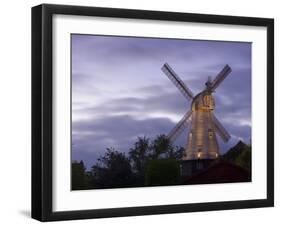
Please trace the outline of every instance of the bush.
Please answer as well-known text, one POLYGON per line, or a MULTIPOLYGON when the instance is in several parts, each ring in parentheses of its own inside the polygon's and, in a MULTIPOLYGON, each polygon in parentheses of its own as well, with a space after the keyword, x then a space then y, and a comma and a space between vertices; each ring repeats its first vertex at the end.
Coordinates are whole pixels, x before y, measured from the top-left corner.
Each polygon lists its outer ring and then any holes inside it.
POLYGON ((145 177, 145 184, 149 186, 166 185, 170 185, 179 184, 180 180, 180 168, 179 164, 176 159, 155 159, 157 160, 153 160, 149 161, 145 177))
POLYGON ((77 162, 78 161, 74 161, 73 163, 72 161, 72 190, 80 190, 85 189, 85 183, 86 185, 85 176, 85 167, 83 161, 77 162))

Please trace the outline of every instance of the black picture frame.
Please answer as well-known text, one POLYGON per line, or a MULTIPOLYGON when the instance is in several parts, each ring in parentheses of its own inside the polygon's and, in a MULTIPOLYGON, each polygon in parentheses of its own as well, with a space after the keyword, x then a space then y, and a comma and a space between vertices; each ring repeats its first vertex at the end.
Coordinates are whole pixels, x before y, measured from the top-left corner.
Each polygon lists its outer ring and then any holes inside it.
POLYGON ((247 208, 268 207, 274 206, 274 19, 230 16, 194 14, 171 12, 151 11, 124 9, 58 5, 43 4, 32 8, 32 218, 42 221, 71 220, 75 219, 98 218, 142 215, 157 214, 162 214, 199 211, 222 210, 247 208), (267 95, 267 114, 267 199, 215 202, 187 204, 172 204, 168 205, 101 209, 64 211, 55 213, 52 209, 52 183, 52 125, 53 121, 52 116, 53 105, 52 82, 52 18, 56 14, 124 18, 170 21, 236 25, 259 26, 267 28, 267 95))

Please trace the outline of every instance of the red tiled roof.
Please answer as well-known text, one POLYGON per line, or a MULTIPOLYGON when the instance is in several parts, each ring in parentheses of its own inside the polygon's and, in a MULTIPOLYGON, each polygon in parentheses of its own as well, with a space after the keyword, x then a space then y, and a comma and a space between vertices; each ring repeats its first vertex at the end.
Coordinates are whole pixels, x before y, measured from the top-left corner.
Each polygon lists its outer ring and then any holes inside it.
POLYGON ((215 164, 204 171, 199 173, 199 174, 192 176, 188 178, 187 177, 183 184, 199 184, 218 183, 238 182, 242 182, 251 181, 250 173, 244 169, 238 166, 228 162, 224 161, 215 164))

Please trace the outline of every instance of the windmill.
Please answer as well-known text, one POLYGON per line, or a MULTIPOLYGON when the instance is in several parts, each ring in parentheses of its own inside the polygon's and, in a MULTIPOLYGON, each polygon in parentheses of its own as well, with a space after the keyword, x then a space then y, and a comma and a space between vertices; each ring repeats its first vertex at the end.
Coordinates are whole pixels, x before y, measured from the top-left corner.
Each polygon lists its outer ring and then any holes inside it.
POLYGON ((204 159, 216 159, 219 155, 219 147, 216 134, 220 136, 225 143, 231 138, 229 134, 219 121, 214 114, 215 105, 215 101, 212 94, 231 71, 231 69, 227 64, 213 80, 209 77, 203 90, 194 96, 190 89, 188 88, 175 72, 166 62, 161 69, 180 91, 187 100, 191 101, 191 107, 177 124, 166 137, 172 142, 181 134, 184 128, 188 127, 189 129, 187 136, 187 144, 182 158, 183 160, 204 159))

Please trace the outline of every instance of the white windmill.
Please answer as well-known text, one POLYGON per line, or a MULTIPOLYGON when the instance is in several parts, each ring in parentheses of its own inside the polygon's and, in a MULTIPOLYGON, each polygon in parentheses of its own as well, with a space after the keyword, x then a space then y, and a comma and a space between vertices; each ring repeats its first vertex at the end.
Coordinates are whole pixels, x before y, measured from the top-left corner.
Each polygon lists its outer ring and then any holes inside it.
POLYGON ((219 134, 223 141, 226 142, 230 139, 230 135, 224 128, 215 116, 214 114, 215 102, 212 94, 215 90, 231 71, 231 69, 227 64, 212 82, 210 76, 205 84, 206 85, 205 89, 194 96, 190 89, 185 84, 166 62, 161 69, 176 86, 184 96, 186 98, 191 101, 191 109, 188 110, 183 117, 166 137, 172 142, 173 142, 183 130, 184 128, 189 127, 189 131, 187 137, 187 144, 182 158, 183 160, 204 159, 216 159, 219 155, 219 149, 216 134, 219 134))

